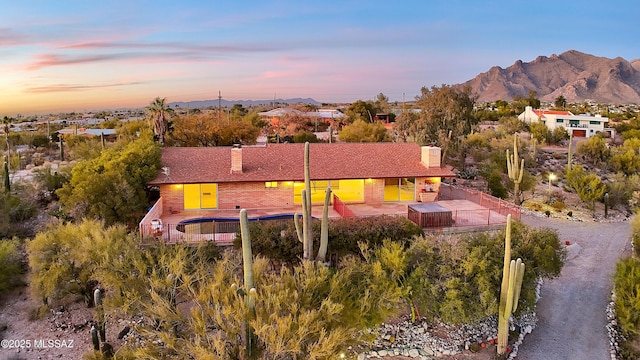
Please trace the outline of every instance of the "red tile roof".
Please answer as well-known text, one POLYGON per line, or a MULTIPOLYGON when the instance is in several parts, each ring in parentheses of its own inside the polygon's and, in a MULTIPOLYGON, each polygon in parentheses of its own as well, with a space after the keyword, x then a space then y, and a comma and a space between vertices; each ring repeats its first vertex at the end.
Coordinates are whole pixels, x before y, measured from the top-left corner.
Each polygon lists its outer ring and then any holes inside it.
MULTIPOLYGON (((222 182, 287 181, 299 181, 304 179, 303 168, 304 144, 269 144, 265 146, 246 146, 242 148, 243 173, 231 172, 231 147, 164 148, 162 154, 162 165, 169 168, 169 176, 161 172, 150 184, 222 182)), ((415 177, 435 177, 454 176, 453 172, 446 168, 428 168, 421 163, 421 148, 416 143, 319 143, 310 145, 310 177, 316 180, 415 177)))
POLYGON ((564 115, 569 116, 573 115, 572 113, 568 111, 564 111, 550 110, 536 109, 538 110, 534 110, 534 112, 538 117, 543 118, 545 114, 554 115, 564 115))

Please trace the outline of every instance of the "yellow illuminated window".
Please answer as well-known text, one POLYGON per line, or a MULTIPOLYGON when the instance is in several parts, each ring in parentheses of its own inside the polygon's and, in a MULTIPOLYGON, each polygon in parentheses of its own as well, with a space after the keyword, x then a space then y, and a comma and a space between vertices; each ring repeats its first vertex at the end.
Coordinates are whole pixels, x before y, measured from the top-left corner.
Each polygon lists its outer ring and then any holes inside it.
POLYGON ((385 179, 384 192, 384 201, 411 201, 415 200, 415 178, 399 178, 397 179, 385 179))
POLYGON ((339 180, 339 182, 334 189, 334 181, 331 182, 333 192, 337 196, 343 201, 348 202, 364 202, 364 179, 347 179, 345 180, 339 180))
POLYGON ((268 188, 277 188, 278 184, 279 183, 274 181, 272 182, 265 182, 265 187, 268 188))
POLYGON ((200 184, 185 184, 183 188, 184 190, 184 209, 200 209, 200 184))
POLYGON ((217 208, 217 184, 213 183, 207 184, 200 184, 201 202, 201 208, 206 209, 217 208))
POLYGON ((207 183, 203 184, 185 184, 183 188, 184 202, 184 209, 206 209, 217 208, 217 184, 213 183, 207 183))

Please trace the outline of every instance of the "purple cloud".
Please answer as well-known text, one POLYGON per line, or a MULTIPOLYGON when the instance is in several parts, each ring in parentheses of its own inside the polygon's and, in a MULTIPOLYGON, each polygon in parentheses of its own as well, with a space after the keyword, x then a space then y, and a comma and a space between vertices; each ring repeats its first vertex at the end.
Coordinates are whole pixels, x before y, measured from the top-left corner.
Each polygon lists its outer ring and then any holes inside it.
POLYGON ((138 85, 146 82, 135 81, 137 82, 127 82, 107 84, 84 85, 80 84, 53 84, 49 85, 39 86, 26 87, 25 90, 26 93, 42 93, 65 92, 70 92, 90 90, 97 89, 105 88, 126 86, 133 85, 138 85))
POLYGON ((21 34, 17 33, 10 28, 0 28, 0 46, 9 46, 22 44, 26 42, 27 38, 26 36, 21 34))

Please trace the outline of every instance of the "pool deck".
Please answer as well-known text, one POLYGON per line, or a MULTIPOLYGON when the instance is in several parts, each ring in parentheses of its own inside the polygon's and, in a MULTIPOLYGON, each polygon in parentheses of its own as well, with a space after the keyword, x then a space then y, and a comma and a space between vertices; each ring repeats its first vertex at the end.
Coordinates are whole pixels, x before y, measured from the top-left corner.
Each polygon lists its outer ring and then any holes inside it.
MULTIPOLYGON (((219 245, 228 245, 232 243, 236 233, 201 234, 189 231, 185 232, 176 231, 176 225, 182 221, 200 218, 215 218, 238 219, 240 210, 233 210, 191 210, 162 214, 163 231, 154 237, 161 238, 167 243, 182 242, 191 242, 214 241, 219 245)), ((483 207, 469 200, 444 200, 433 203, 451 210, 454 223, 454 227, 492 226, 506 223, 506 216, 495 211, 483 207)), ((408 206, 412 204, 421 204, 414 202, 404 202, 402 203, 350 204, 346 205, 356 217, 361 217, 387 215, 392 216, 408 216, 408 206)), ((249 219, 266 216, 301 213, 301 207, 292 207, 255 209, 246 209, 249 219)), ((323 205, 314 205, 312 209, 312 215, 316 218, 322 218, 323 205)), ((341 218, 340 214, 331 207, 329 211, 329 218, 341 218)), ((148 238, 150 234, 148 226, 145 234, 148 238)))

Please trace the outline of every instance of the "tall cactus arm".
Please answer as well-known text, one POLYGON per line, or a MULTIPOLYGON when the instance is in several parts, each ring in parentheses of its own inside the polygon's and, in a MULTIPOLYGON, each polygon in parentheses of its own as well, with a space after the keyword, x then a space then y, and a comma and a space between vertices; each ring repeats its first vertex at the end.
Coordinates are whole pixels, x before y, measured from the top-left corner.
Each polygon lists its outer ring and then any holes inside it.
POLYGON ((524 269, 525 269, 525 265, 519 257, 515 263, 515 280, 514 284, 513 303, 513 307, 512 312, 515 312, 517 309, 520 296, 523 279, 524 269))
POLYGON ((248 227, 248 222, 246 209, 242 209, 240 212, 240 219, 242 244, 244 273, 244 286, 247 291, 254 287, 253 282, 252 255, 250 234, 248 227))
POLYGON ((301 215, 298 213, 294 213, 294 217, 293 218, 297 236, 299 241, 304 244, 304 241, 302 228, 303 226, 301 220, 301 215))
POLYGON ((519 185, 522 181, 524 172, 524 159, 521 159, 521 165, 520 163, 519 173, 518 177, 517 182, 519 185))
POLYGON ((320 245, 316 259, 316 261, 325 262, 326 260, 326 255, 328 248, 328 209, 331 196, 331 188, 327 187, 325 194, 324 205, 323 210, 323 214, 321 226, 320 245))

